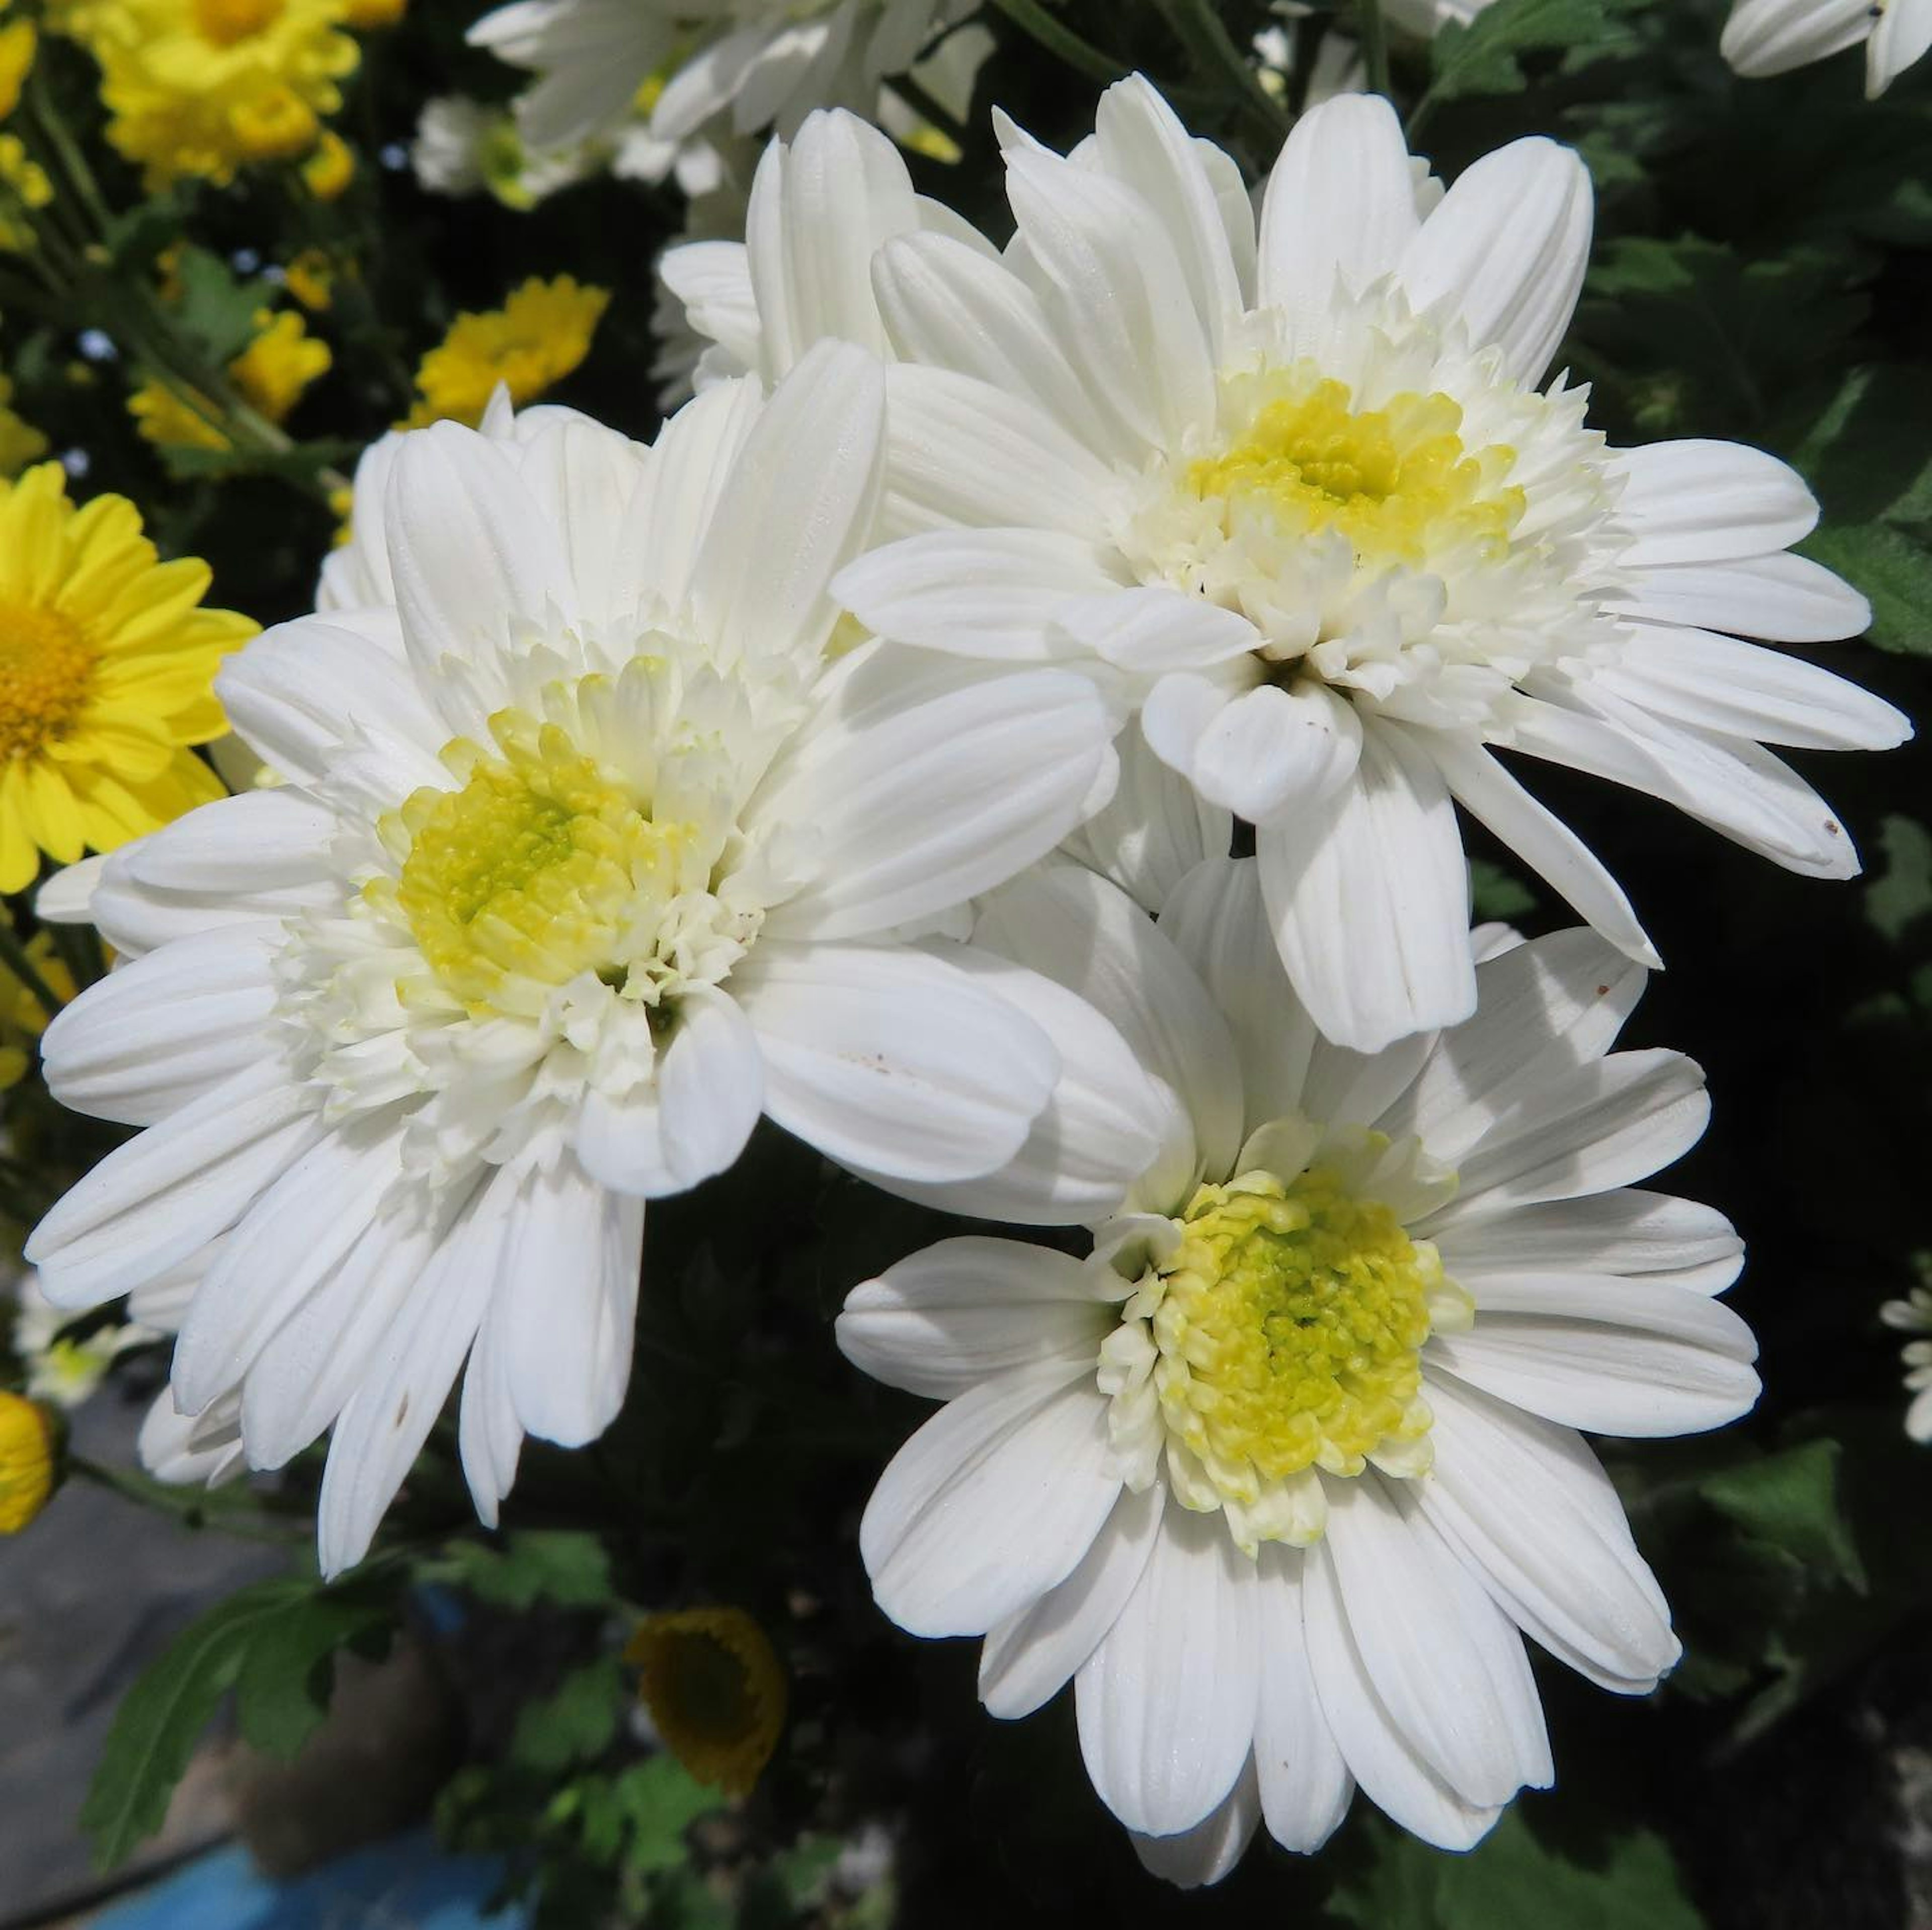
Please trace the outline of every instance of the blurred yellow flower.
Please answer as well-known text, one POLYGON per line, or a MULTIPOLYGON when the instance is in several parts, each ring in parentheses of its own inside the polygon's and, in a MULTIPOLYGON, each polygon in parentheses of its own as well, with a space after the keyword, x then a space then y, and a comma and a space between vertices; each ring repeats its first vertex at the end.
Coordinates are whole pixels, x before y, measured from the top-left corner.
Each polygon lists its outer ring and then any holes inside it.
POLYGON ((0 252, 22 252, 34 246, 34 233, 25 211, 46 206, 52 199, 53 187, 46 173, 32 158, 20 139, 12 134, 0 133, 0 252))
POLYGON ((783 1668, 761 1627, 747 1614, 730 1608, 698 1608, 646 1616, 626 1645, 624 1659, 640 1670, 639 1694, 664 1746, 694 1779, 736 1797, 748 1794, 773 1752, 784 1724, 787 1695, 783 1668))
POLYGON ((16 1534, 30 1525, 44 1509, 55 1488, 56 1436, 52 1415, 46 1408, 17 1393, 0 1391, 0 1534, 16 1534))
POLYGON ((596 328, 610 298, 608 290, 580 284, 567 274, 550 281, 532 277, 510 295, 500 310, 460 313, 441 344, 423 356, 416 376, 419 397, 405 425, 414 428, 442 418, 476 425, 499 382, 507 384, 512 401, 519 407, 536 398, 575 369, 587 355, 596 328))
POLYGON ((364 31, 388 27, 399 22, 406 10, 407 0, 346 0, 345 23, 356 31, 364 31))
POLYGON ((65 865, 88 850, 110 850, 224 794, 216 775, 187 748, 218 737, 227 727, 211 685, 222 660, 258 628, 238 613, 200 607, 211 572, 198 559, 160 562, 131 502, 104 494, 78 508, 67 498, 64 472, 50 462, 0 487, 0 892, 18 892, 34 880, 42 850, 65 865))
POLYGON ((11 379, 0 374, 0 478, 10 478, 18 475, 20 470, 46 453, 49 445, 46 437, 14 411, 10 406, 14 392, 11 379))
POLYGON ((310 193, 318 200, 328 202, 340 197, 352 181, 356 169, 355 156, 350 147, 332 130, 324 130, 314 150, 302 165, 302 178, 310 193))
POLYGON ((0 28, 0 120, 10 116, 18 106, 24 82, 33 63, 37 49, 37 32, 32 23, 26 20, 14 20, 0 28))
POLYGON ((304 250, 286 265, 285 280, 289 292, 305 308, 315 312, 326 311, 332 305, 334 269, 327 254, 320 249, 304 250))
MULTIPOLYGON (((32 1061, 35 1044, 51 1017, 38 994, 5 963, 0 961, 0 1090, 10 1089, 23 1077, 32 1061)), ((64 1002, 74 998, 77 989, 69 969, 55 950, 50 935, 43 930, 26 941, 23 948, 29 962, 47 988, 64 1002)), ((0 920, 11 923, 0 910, 0 920)))
MULTIPOLYGON (((308 335, 303 317, 292 310, 274 313, 264 309, 256 317, 258 333, 244 351, 228 364, 227 373, 244 401, 267 420, 279 424, 290 413, 307 388, 331 367, 332 356, 328 345, 308 335)), ((141 436, 154 447, 224 450, 231 446, 230 438, 220 424, 222 412, 218 403, 199 397, 197 406, 165 384, 151 380, 130 395, 128 405, 141 436)))
POLYGON ((56 15, 62 28, 88 46, 102 67, 101 97, 111 116, 107 138, 124 157, 142 166, 151 190, 188 175, 226 183, 248 161, 298 156, 316 142, 322 118, 341 103, 338 81, 357 64, 358 44, 342 31, 346 0, 74 0, 56 15))

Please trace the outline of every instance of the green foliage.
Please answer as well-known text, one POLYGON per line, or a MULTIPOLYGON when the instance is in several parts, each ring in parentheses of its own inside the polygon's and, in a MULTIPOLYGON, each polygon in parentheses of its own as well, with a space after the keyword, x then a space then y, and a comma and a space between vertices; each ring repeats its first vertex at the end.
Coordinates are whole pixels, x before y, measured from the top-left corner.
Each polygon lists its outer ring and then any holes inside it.
POLYGON ((501 1542, 453 1541, 426 1572, 431 1578, 460 1587, 496 1608, 527 1610, 542 1601, 566 1608, 599 1607, 614 1599, 608 1553, 593 1533, 573 1530, 522 1530, 508 1534, 501 1542))
POLYGON ((1756 1461, 1742 1464, 1710 1476, 1700 1489, 1704 1500, 1739 1529, 1748 1546, 1772 1560, 1862 1592, 1866 1586, 1866 1575, 1838 1494, 1838 1469, 1842 1449, 1835 1440, 1820 1438, 1756 1461))
POLYGON ((393 1579, 376 1573, 331 1590, 310 1579, 279 1579, 254 1584, 221 1602, 176 1638, 145 1671, 121 1702, 81 1818, 102 1868, 112 1867, 159 1827, 201 1734, 232 1690, 241 1734, 252 1746, 285 1758, 294 1755, 327 1715, 336 1653, 386 1639, 394 1618, 393 1579))
POLYGON ((560 1771, 574 1763, 599 1758, 611 1744, 628 1699, 617 1657, 609 1654, 569 1673, 551 1696, 526 1704, 520 1713, 509 1752, 511 1761, 537 1773, 560 1771))
POLYGON ((1687 1897, 1670 1849, 1655 1833, 1641 1830, 1611 1836, 1580 1858, 1568 1857, 1542 1844, 1519 1811, 1505 1815, 1490 1834, 1468 1855, 1448 1855, 1381 1824, 1369 1832, 1374 1860, 1365 1877, 1341 1884, 1328 1900, 1329 1914, 1364 1930, 1705 1930, 1706 1920, 1687 1897))
POLYGON ((1466 25, 1451 20, 1429 43, 1430 80, 1424 100, 1432 106, 1463 97, 1506 94, 1522 90, 1527 83, 1524 58, 1562 51, 1574 67, 1604 56, 1628 43, 1615 25, 1615 7, 1604 0, 1496 0, 1466 25))

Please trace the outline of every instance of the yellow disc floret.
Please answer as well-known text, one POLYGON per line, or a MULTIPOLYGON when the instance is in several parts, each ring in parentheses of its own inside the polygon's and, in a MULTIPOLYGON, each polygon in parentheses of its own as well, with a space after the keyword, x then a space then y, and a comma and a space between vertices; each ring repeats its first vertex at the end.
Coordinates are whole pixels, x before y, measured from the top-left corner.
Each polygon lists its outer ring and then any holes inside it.
POLYGON ((0 1534, 16 1534, 27 1527, 44 1509, 56 1485, 56 1437, 52 1416, 41 1404, 12 1392, 0 1392, 0 1534))
POLYGON ((640 1670, 640 1694, 665 1746, 694 1779, 739 1797, 748 1794, 773 1752, 782 1731, 786 1704, 786 1683, 782 1666, 759 1623, 741 1611, 727 1608, 701 1608, 650 1615, 640 1625, 626 1648, 626 1658, 640 1670))
POLYGON ((1365 563, 1421 563, 1438 550, 1473 545, 1483 555, 1502 555, 1526 504, 1522 489, 1506 484, 1515 453, 1502 445, 1470 451, 1462 441, 1462 409, 1442 393, 1394 394, 1375 409, 1357 409, 1349 388, 1304 362, 1235 376, 1224 386, 1222 418, 1243 425, 1220 451, 1188 465, 1186 482, 1201 500, 1220 502, 1229 535, 1245 520, 1266 517, 1294 533, 1338 529, 1365 563))
POLYGON ((654 823, 647 804, 580 753, 562 727, 505 712, 490 720, 498 754, 461 739, 445 749, 444 761, 464 781, 458 790, 420 789, 380 823, 381 835, 401 864, 396 877, 378 877, 364 888, 366 898, 406 922, 436 982, 472 1016, 538 1016, 550 992, 587 972, 625 990, 632 964, 648 956, 664 907, 678 891, 692 826, 654 823))
POLYGON ((1410 1237, 1388 1206, 1349 1194, 1332 1170, 1317 1165, 1288 1182, 1262 1170, 1200 1187, 1174 1223, 1179 1242, 1124 1305, 1124 1323, 1104 1350, 1102 1386, 1151 1420, 1156 1407, 1170 1483, 1181 1504, 1199 1511, 1225 1510, 1236 1542, 1250 1554, 1261 1540, 1304 1542, 1318 1536, 1326 1514, 1312 1470, 1344 1478, 1360 1474, 1372 1458, 1392 1473, 1418 1473, 1427 1465, 1430 1411, 1422 1396, 1420 1352, 1437 1318, 1462 1324, 1468 1297, 1445 1278, 1434 1245, 1410 1237))

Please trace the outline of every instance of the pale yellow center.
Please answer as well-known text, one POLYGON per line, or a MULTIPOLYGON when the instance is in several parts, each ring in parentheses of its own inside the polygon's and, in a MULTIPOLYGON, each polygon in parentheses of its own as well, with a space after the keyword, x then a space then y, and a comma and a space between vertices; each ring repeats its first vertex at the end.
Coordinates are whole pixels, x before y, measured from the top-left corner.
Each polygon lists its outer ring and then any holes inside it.
POLYGON ((621 988, 628 982, 630 963, 650 946, 655 919, 672 891, 690 826, 655 823, 646 805, 578 751, 562 729, 505 712, 490 720, 497 755, 462 739, 446 749, 443 760, 466 781, 457 790, 421 789, 381 823, 385 841, 404 856, 398 877, 373 880, 364 895, 405 921, 436 979, 475 1017, 536 1012, 545 992, 589 972, 621 988))
POLYGON ((0 757, 10 758, 32 754, 66 733, 88 700, 95 662, 95 655, 82 628, 60 611, 31 605, 0 606, 0 757))
POLYGON ((1348 1196, 1326 1169, 1315 1168, 1287 1183, 1264 1173, 1199 1188, 1182 1217, 1183 1243, 1159 1271, 1164 1287, 1150 1325, 1161 1356, 1154 1374, 1168 1431, 1197 1457, 1212 1484, 1230 1500, 1252 1500, 1258 1487, 1318 1465, 1333 1474, 1354 1475, 1382 1445, 1418 1438, 1429 1425, 1421 1407, 1420 1352, 1432 1329, 1429 1299, 1444 1287, 1440 1260, 1430 1242, 1411 1239, 1386 1206, 1348 1196))
POLYGON ((1204 502, 1220 502, 1229 535, 1245 520, 1262 515, 1294 532, 1338 529, 1364 562, 1422 563, 1434 553, 1471 544, 1484 555, 1502 554, 1526 505, 1523 490, 1506 483, 1515 452, 1501 445, 1471 450, 1462 440, 1463 410, 1443 393, 1396 394, 1375 409, 1357 409, 1348 387, 1303 363, 1234 377, 1224 387, 1223 418, 1242 424, 1217 452, 1190 463, 1186 472, 1186 486, 1204 502))
POLYGON ((286 0, 194 0, 193 10, 196 29, 203 40, 225 49, 262 32, 274 24, 284 11, 286 0))

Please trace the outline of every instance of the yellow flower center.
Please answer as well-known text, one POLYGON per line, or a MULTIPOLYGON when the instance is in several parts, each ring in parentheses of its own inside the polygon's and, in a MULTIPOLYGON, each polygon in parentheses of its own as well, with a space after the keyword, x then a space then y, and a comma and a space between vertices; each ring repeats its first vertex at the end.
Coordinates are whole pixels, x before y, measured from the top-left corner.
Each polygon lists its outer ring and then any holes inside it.
POLYGON ((284 11, 286 0, 193 0, 196 28, 204 41, 225 49, 262 33, 275 23, 284 11))
POLYGON ((1444 1275, 1433 1245, 1410 1238, 1387 1206, 1349 1194, 1329 1169, 1316 1167, 1288 1182, 1262 1171, 1200 1187, 1179 1219, 1181 1243, 1125 1305, 1128 1326, 1144 1322, 1154 1347, 1152 1376, 1177 1494, 1190 1508, 1228 1509, 1238 1541, 1312 1539, 1320 1526, 1282 1485, 1315 1467, 1342 1477, 1360 1474, 1370 1456, 1415 1463, 1431 1419, 1421 1393, 1420 1351, 1432 1329, 1432 1309, 1467 1301, 1444 1275))
POLYGON ((30 605, 0 606, 0 757, 11 758, 32 753, 64 733, 75 721, 88 697, 95 661, 94 653, 81 628, 61 611, 30 605))
POLYGON ((474 1017, 538 1014, 548 991, 590 971, 622 990, 633 961, 649 953, 666 904, 679 888, 680 863, 694 827, 654 823, 647 806, 578 751, 565 730, 508 711, 490 720, 500 756, 460 739, 444 750, 443 761, 466 782, 454 791, 423 787, 379 823, 385 842, 402 860, 399 877, 372 880, 364 897, 404 919, 436 978, 474 1017))
POLYGON ((1204 502, 1219 501, 1229 536, 1247 519, 1263 516, 1293 533, 1339 529, 1363 561, 1422 562, 1432 553, 1470 544, 1485 555, 1501 556, 1526 505, 1523 490, 1504 483, 1516 456, 1505 445, 1470 451, 1462 440, 1462 409, 1443 393, 1396 394, 1376 409, 1356 409, 1348 387, 1301 363, 1234 377, 1223 388, 1223 417, 1245 424, 1218 454, 1192 462, 1185 472, 1188 487, 1204 502))

